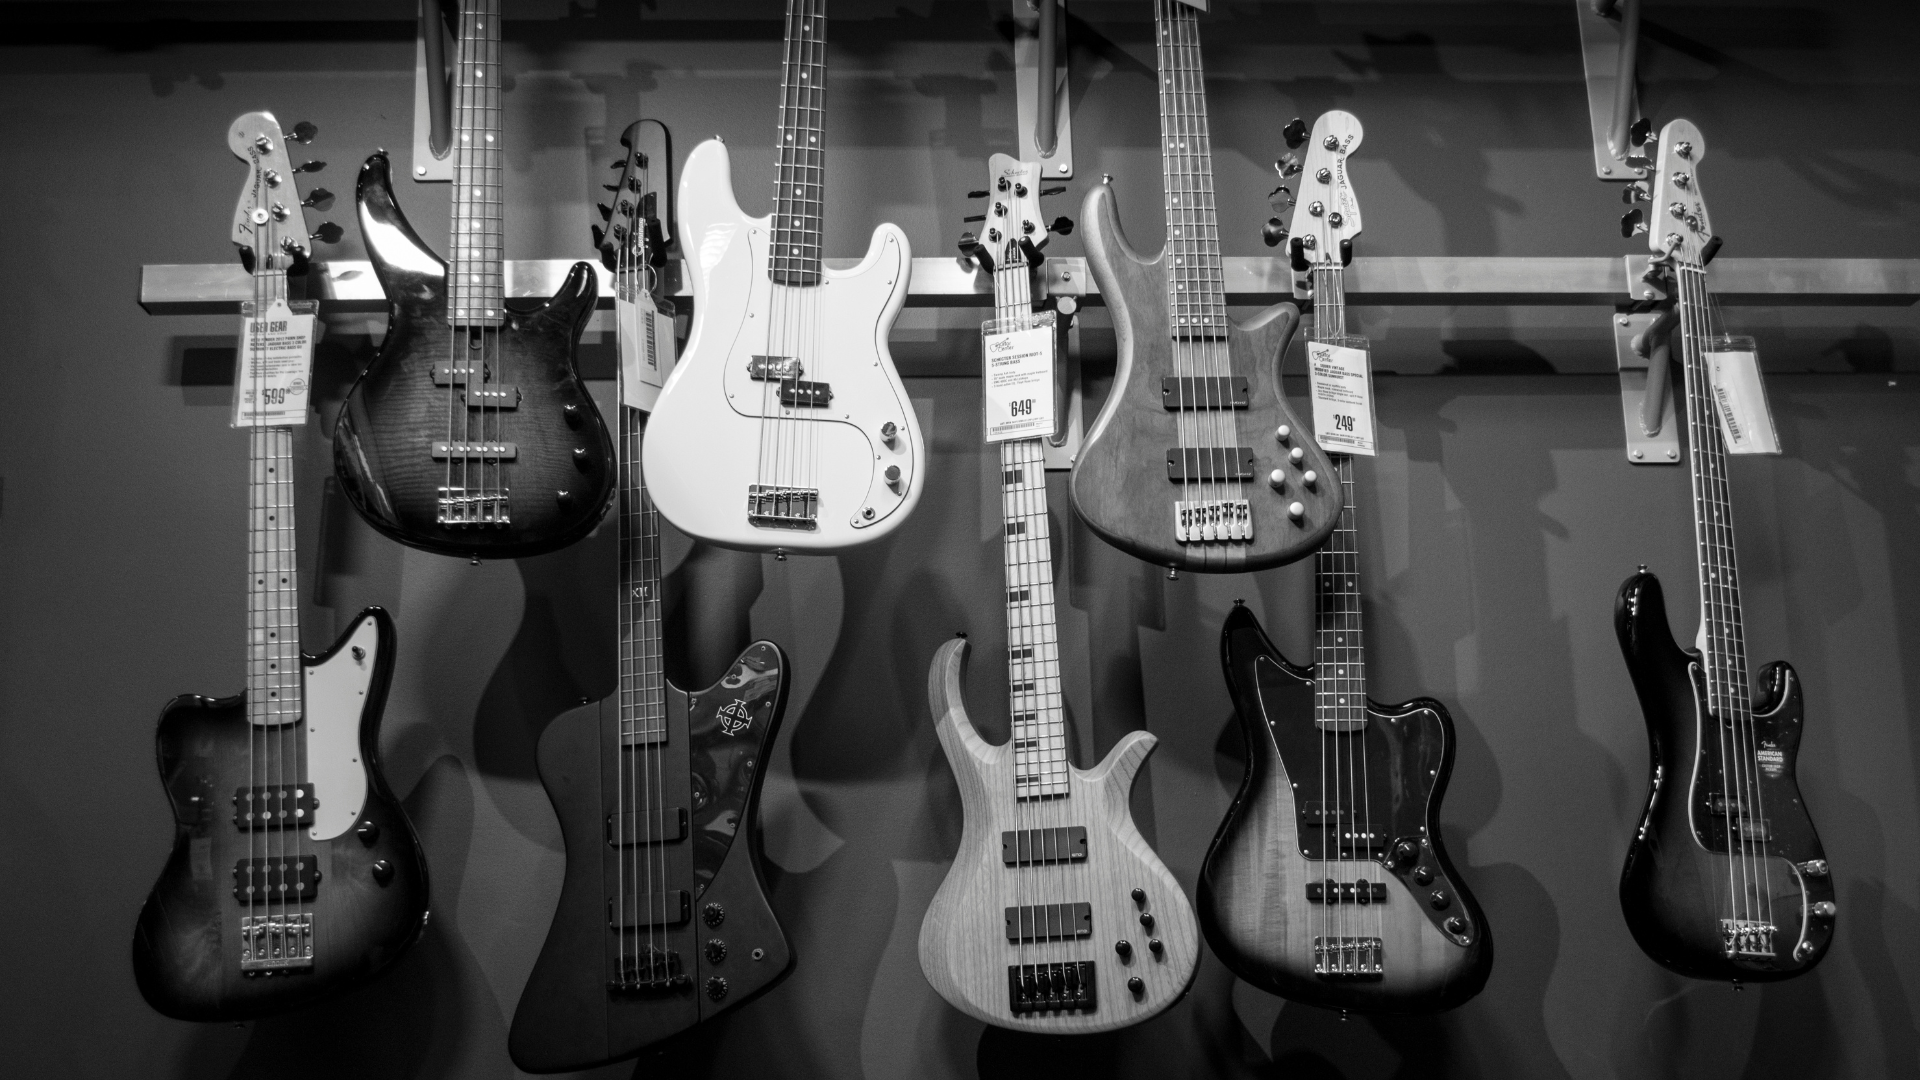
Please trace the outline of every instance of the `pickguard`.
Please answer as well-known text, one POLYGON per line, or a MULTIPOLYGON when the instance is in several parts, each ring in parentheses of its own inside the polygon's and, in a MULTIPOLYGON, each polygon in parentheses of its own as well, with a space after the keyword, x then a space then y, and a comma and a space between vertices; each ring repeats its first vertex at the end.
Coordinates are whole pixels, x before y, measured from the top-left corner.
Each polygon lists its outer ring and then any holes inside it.
POLYGON ((307 746, 307 775, 317 801, 309 837, 315 841, 328 840, 346 833, 361 816, 368 792, 367 770, 361 754, 360 732, 369 689, 381 658, 382 643, 377 621, 364 617, 330 655, 305 668, 305 735, 307 746))

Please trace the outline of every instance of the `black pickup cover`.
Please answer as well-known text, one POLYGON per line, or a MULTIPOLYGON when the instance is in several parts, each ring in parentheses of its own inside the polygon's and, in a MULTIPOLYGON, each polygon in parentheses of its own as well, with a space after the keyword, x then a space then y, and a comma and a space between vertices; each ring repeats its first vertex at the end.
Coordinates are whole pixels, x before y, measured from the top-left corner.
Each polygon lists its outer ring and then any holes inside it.
POLYGON ((1387 901, 1387 888, 1384 881, 1339 882, 1332 878, 1324 881, 1311 881, 1306 884, 1306 896, 1309 903, 1383 903, 1387 901))
POLYGON ((830 405, 833 395, 829 383, 794 379, 783 379, 779 387, 780 403, 786 407, 801 407, 824 408, 830 405))
POLYGON ((1250 392, 1248 378, 1237 376, 1168 376, 1162 378, 1162 404, 1165 409, 1244 409, 1249 407, 1250 392))
POLYGON ((1072 940, 1091 936, 1091 903, 1081 902, 1008 907, 1004 909, 1007 941, 1015 944, 1026 941, 1072 940))
POLYGON ((1169 481, 1177 483, 1192 482, 1245 481, 1253 479, 1256 458, 1250 447, 1176 447, 1168 450, 1166 457, 1169 481))
POLYGON ((293 900, 305 901, 314 899, 320 877, 316 856, 283 857, 237 860, 233 871, 235 899, 243 904, 278 903, 293 900))
POLYGON ((1019 965, 1009 965, 1009 1007, 1014 1016, 1040 1012, 1094 1012, 1097 1008, 1096 963, 1089 961, 1019 965))
POLYGON ((687 835, 687 810, 681 806, 662 810, 629 811, 622 814, 608 815, 606 822, 607 844, 615 847, 680 841, 687 835))
POLYGON ((1048 864, 1066 862, 1083 862, 1087 857, 1087 831, 1083 826, 1002 831, 1002 863, 1007 866, 1048 864))
POLYGON ((687 892, 678 889, 664 891, 651 896, 608 898, 609 926, 618 929, 638 929, 650 926, 668 926, 684 924, 690 920, 690 900, 687 892))

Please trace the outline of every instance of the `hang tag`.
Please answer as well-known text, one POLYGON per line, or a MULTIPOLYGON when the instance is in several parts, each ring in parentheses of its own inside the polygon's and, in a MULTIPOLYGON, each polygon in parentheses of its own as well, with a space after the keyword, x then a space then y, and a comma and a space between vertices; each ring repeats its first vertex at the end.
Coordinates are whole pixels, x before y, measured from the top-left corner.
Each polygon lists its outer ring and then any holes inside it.
POLYGON ((1375 456, 1375 424, 1367 340, 1363 337, 1347 336, 1335 341, 1309 341, 1307 345, 1309 374, 1316 438, 1323 450, 1353 455, 1375 456))
POLYGON ((252 301, 242 303, 243 322, 237 355, 232 427, 303 426, 307 420, 316 329, 317 302, 276 299, 259 315, 252 301))
POLYGON ((618 347, 620 352, 623 404, 644 411, 651 411, 668 376, 677 362, 677 347, 673 313, 664 311, 650 292, 628 287, 615 289, 615 303, 618 347))
POLYGON ((985 439, 989 443, 1048 435, 1054 430, 1055 401, 1054 374, 1056 340, 1055 313, 1048 311, 1014 320, 989 321, 982 326, 985 439))
POLYGON ((1768 405, 1755 351, 1750 337, 1710 342, 1705 353, 1715 413, 1718 418, 1726 449, 1729 454, 1774 455, 1781 453, 1778 437, 1768 405))

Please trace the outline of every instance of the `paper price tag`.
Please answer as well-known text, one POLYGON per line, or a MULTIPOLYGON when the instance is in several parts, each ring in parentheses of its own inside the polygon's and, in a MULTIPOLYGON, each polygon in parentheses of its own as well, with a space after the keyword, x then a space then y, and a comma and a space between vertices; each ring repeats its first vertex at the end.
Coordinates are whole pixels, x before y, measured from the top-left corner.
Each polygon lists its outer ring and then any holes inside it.
POLYGON ((1054 373, 1056 336, 1052 312, 1045 312, 1015 329, 1003 323, 987 323, 983 328, 983 388, 987 443, 1048 435, 1054 431, 1054 373))
POLYGON ((1751 350, 1706 351, 1714 407, 1728 453, 1776 455, 1782 451, 1767 401, 1755 352, 1751 350))
POLYGON ((280 298, 271 302, 263 313, 256 312, 251 302, 243 306, 243 322, 237 359, 232 427, 248 427, 305 425, 307 419, 316 324, 313 301, 290 302, 280 298))
POLYGON ((1323 450, 1354 455, 1375 456, 1375 424, 1371 390, 1369 354, 1366 349, 1310 340, 1307 345, 1310 388, 1316 437, 1323 450))
POLYGON ((674 319, 671 313, 661 310, 651 294, 641 290, 617 289, 615 297, 618 348, 620 353, 623 405, 650 412, 677 361, 674 319))

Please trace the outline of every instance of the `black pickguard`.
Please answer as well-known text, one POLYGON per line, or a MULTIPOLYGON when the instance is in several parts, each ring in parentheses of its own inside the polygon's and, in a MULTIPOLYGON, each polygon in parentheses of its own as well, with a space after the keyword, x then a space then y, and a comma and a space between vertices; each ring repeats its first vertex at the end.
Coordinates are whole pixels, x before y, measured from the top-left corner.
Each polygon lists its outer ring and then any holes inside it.
MULTIPOLYGON (((193 1021, 237 1021, 267 1016, 327 998, 370 979, 392 964, 425 931, 428 896, 426 865, 410 822, 384 781, 379 765, 379 725, 394 655, 392 622, 383 610, 370 607, 357 618, 377 621, 381 642, 359 727, 360 756, 369 777, 366 800, 355 826, 331 841, 306 841, 300 854, 313 857, 321 876, 311 910, 315 928, 314 964, 309 971, 248 977, 240 971, 239 920, 250 912, 233 895, 235 861, 259 853, 233 820, 233 795, 250 782, 251 735, 243 694, 218 700, 189 694, 172 700, 163 711, 156 737, 158 765, 176 823, 173 851, 139 915, 132 951, 135 979, 147 1001, 166 1016, 193 1021), (376 872, 382 862, 391 873, 376 872)), ((305 657, 308 668, 335 655, 354 631, 352 627, 323 658, 305 657)))
POLYGON ((449 417, 469 411, 464 396, 435 383, 434 368, 447 365, 456 343, 448 323, 446 264, 415 235, 394 199, 386 156, 376 153, 361 168, 357 185, 359 213, 368 252, 390 306, 388 328, 378 355, 349 391, 334 433, 335 469, 351 502, 373 527, 394 540, 441 554, 495 558, 523 558, 564 547, 591 532, 608 505, 613 484, 612 445, 603 421, 575 366, 575 346, 595 303, 596 280, 590 264, 577 262, 554 298, 531 307, 507 306, 507 318, 486 353, 490 384, 516 392, 514 408, 497 413, 485 435, 514 443, 517 457, 496 467, 509 495, 510 525, 447 526, 439 523, 441 488, 448 484, 447 462, 433 459, 433 443, 448 441, 449 417))
POLYGON ((1723 783, 1717 741, 1702 739, 1702 724, 1720 724, 1707 710, 1704 678, 1698 656, 1675 645, 1667 617, 1663 591, 1655 575, 1642 571, 1624 582, 1615 606, 1616 631, 1643 710, 1649 738, 1650 782, 1647 804, 1627 857, 1620 885, 1622 908, 1632 934, 1650 958, 1679 974, 1697 978, 1739 981, 1770 981, 1792 977, 1816 966, 1833 942, 1833 917, 1817 915, 1816 905, 1833 903, 1834 890, 1824 851, 1797 785, 1795 767, 1804 714, 1796 675, 1780 661, 1764 668, 1753 707, 1755 743, 1768 763, 1756 771, 1762 813, 1769 835, 1761 891, 1770 895, 1777 930, 1773 958, 1728 958, 1719 925, 1729 906, 1728 821, 1723 783))
MULTIPOLYGON (((763 891, 757 804, 766 760, 786 704, 785 658, 776 645, 763 641, 750 646, 716 685, 692 695, 668 686, 666 743, 629 751, 657 782, 640 801, 645 805, 688 811, 687 838, 644 847, 655 871, 645 880, 658 893, 686 892, 691 917, 647 932, 612 930, 608 906, 622 904, 620 859, 608 840, 607 819, 621 810, 618 694, 564 713, 545 730, 539 744, 539 772, 560 820, 567 848, 567 875, 549 934, 513 1018, 508 1049, 517 1065, 531 1072, 572 1071, 620 1059, 749 999, 777 982, 792 966, 791 950, 763 891), (649 938, 654 949, 675 953, 685 982, 652 990, 615 989, 611 984, 649 938), (713 960, 715 941, 725 954, 713 960)), ((625 875, 633 881, 631 854, 625 875)))

